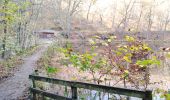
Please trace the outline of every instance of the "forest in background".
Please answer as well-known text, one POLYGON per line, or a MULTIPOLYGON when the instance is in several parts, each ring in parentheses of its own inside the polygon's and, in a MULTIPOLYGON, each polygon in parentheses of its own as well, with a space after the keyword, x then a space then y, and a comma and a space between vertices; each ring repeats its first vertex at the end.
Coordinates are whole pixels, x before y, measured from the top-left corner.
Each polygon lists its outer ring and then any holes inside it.
MULTIPOLYGON (((54 40, 45 53, 37 63, 37 69, 40 75, 68 80, 88 82, 100 85, 118 86, 117 87, 141 89, 145 90, 149 88, 157 89, 155 88, 158 87, 163 88, 163 96, 166 97, 164 93, 166 93, 170 83, 169 70, 170 65, 169 60, 170 53, 167 49, 170 44, 170 12, 169 8, 170 4, 170 0, 93 0, 0 0, 0 52, 2 60, 0 64, 0 77, 4 77, 3 75, 7 70, 11 66, 15 66, 22 63, 19 58, 15 58, 15 56, 32 51, 31 49, 42 43, 46 40, 54 40), (44 30, 46 34, 53 31, 54 35, 52 39, 46 36, 46 39, 40 37, 41 32, 43 33, 44 30), (164 78, 160 81, 160 77, 164 78)), ((48 85, 38 83, 38 87, 46 90, 48 85)), ((51 91, 58 89, 51 86, 49 87, 51 91)), ((156 92, 160 92, 159 88, 156 92)))
POLYGON ((37 35, 33 33, 36 28, 37 24, 37 20, 39 17, 40 10, 41 6, 41 4, 37 4, 35 1, 25 0, 22 1, 18 0, 1 0, 0 3, 0 33, 1 31, 0 38, 1 55, 1 58, 8 58, 11 56, 21 52, 37 44, 37 35))

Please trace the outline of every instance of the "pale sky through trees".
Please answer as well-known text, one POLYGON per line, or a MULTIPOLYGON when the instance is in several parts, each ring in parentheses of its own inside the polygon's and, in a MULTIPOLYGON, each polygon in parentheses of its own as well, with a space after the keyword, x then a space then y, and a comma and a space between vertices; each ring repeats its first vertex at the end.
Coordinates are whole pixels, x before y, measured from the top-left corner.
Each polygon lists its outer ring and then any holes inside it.
MULTIPOLYGON (((170 29, 169 23, 170 17, 170 12, 169 8, 170 4, 170 0, 94 0, 96 2, 92 3, 94 4, 89 4, 92 0, 75 0, 76 2, 81 1, 81 2, 75 11, 77 11, 73 14, 72 21, 72 22, 85 19, 87 21, 88 18, 88 22, 92 23, 96 25, 100 25, 98 23, 102 22, 103 25, 109 28, 113 28, 113 30, 118 27, 120 28, 120 29, 124 27, 126 29, 130 28, 134 28, 134 31, 138 26, 139 30, 143 30, 148 29, 148 25, 149 26, 151 30, 164 30, 166 25, 166 29, 170 29), (125 16, 126 17, 126 21, 124 21, 125 16), (130 5, 128 9, 127 10, 128 5, 130 5), (90 9, 89 11, 89 7, 90 5, 90 9), (128 11, 128 13, 125 12, 128 11), (167 26, 166 24, 167 21, 167 26), (126 24, 125 26, 123 25, 126 24)), ((50 27, 52 26, 53 27, 53 20, 50 20, 50 19, 54 19, 56 22, 56 16, 60 15, 61 18, 65 18, 63 14, 68 11, 66 11, 65 7, 67 7, 67 3, 69 0, 45 0, 43 10, 44 8, 44 17, 50 17, 49 20, 48 22, 47 21, 43 22, 47 24, 44 24, 48 26, 50 25, 46 23, 52 24, 50 27), (62 6, 60 7, 64 10, 62 10, 63 13, 56 14, 57 8, 57 2, 55 1, 60 1, 62 6), (48 12, 48 16, 46 14, 46 12, 48 12)), ((70 2, 75 2, 73 0, 70 2)))
MULTIPOLYGON (((158 22, 158 17, 165 17, 167 12, 168 14, 170 11, 169 9, 168 11, 170 4, 170 0, 96 0, 95 4, 92 5, 90 12, 90 17, 91 19, 93 15, 94 16, 98 17, 98 15, 102 15, 103 17, 103 21, 110 26, 112 24, 110 20, 112 20, 113 16, 113 13, 116 16, 115 19, 120 20, 121 16, 123 15, 125 10, 125 6, 129 4, 129 2, 135 2, 134 5, 132 4, 129 6, 133 6, 131 12, 133 16, 138 16, 138 18, 142 9, 143 11, 143 16, 149 12, 150 6, 152 9, 153 16, 157 16, 153 18, 155 24, 156 23, 158 22)), ((87 11, 89 3, 88 2, 83 4, 83 7, 82 16, 83 14, 85 18, 86 17, 86 13, 83 12, 86 11, 87 11)), ((162 18, 161 18, 162 20, 164 19, 162 18)))

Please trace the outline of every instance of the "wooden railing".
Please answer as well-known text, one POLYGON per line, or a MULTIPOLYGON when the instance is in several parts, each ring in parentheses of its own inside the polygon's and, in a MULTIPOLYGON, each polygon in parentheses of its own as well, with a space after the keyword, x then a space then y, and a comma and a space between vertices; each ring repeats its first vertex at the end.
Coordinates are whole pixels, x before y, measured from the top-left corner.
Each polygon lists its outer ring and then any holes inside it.
POLYGON ((116 94, 123 95, 131 97, 135 97, 142 98, 144 100, 152 100, 152 91, 144 91, 129 89, 113 87, 109 86, 99 85, 87 83, 78 82, 62 80, 58 79, 45 77, 36 75, 29 75, 29 77, 32 81, 33 83, 33 87, 30 88, 30 92, 31 91, 33 95, 33 99, 36 100, 36 95, 39 94, 44 96, 47 97, 59 100, 76 100, 78 99, 77 90, 78 88, 82 88, 92 90, 94 90, 107 93, 112 93, 116 94), (71 88, 72 96, 71 98, 65 97, 55 94, 44 91, 36 88, 35 80, 36 81, 46 82, 50 83, 55 84, 66 86, 72 87, 71 88))

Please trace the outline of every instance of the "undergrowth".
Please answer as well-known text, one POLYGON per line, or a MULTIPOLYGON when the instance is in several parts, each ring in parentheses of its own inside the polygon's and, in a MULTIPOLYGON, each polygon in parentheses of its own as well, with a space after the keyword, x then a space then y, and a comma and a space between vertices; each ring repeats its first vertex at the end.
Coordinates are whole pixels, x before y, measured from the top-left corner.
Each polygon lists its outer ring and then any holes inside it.
POLYGON ((37 63, 38 67, 37 70, 39 70, 39 72, 42 72, 42 70, 46 72, 48 76, 50 76, 55 73, 59 71, 58 70, 56 67, 52 66, 51 61, 51 60, 54 56, 57 50, 56 48, 58 47, 54 44, 50 46, 50 48, 49 46, 47 50, 37 63))

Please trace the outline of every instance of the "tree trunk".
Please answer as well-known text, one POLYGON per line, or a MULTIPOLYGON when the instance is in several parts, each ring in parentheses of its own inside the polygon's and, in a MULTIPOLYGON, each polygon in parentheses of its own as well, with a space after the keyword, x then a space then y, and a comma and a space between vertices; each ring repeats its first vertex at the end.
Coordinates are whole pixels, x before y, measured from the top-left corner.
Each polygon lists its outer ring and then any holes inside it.
POLYGON ((89 6, 88 9, 87 16, 87 20, 89 20, 89 15, 92 4, 92 1, 91 1, 89 6))
POLYGON ((69 38, 70 37, 71 27, 71 19, 72 19, 70 15, 67 16, 67 20, 66 33, 66 38, 69 38))
POLYGON ((3 39, 2 43, 3 41, 2 47, 3 51, 2 54, 2 58, 5 58, 6 44, 6 40, 7 36, 6 38, 7 32, 7 16, 6 11, 7 13, 7 8, 8 0, 5 0, 3 10, 4 8, 5 13, 4 14, 5 19, 4 20, 4 30, 3 28, 4 35, 3 39))
POLYGON ((7 28, 6 21, 4 24, 4 35, 2 49, 3 47, 2 58, 5 58, 6 46, 6 40, 7 28))

